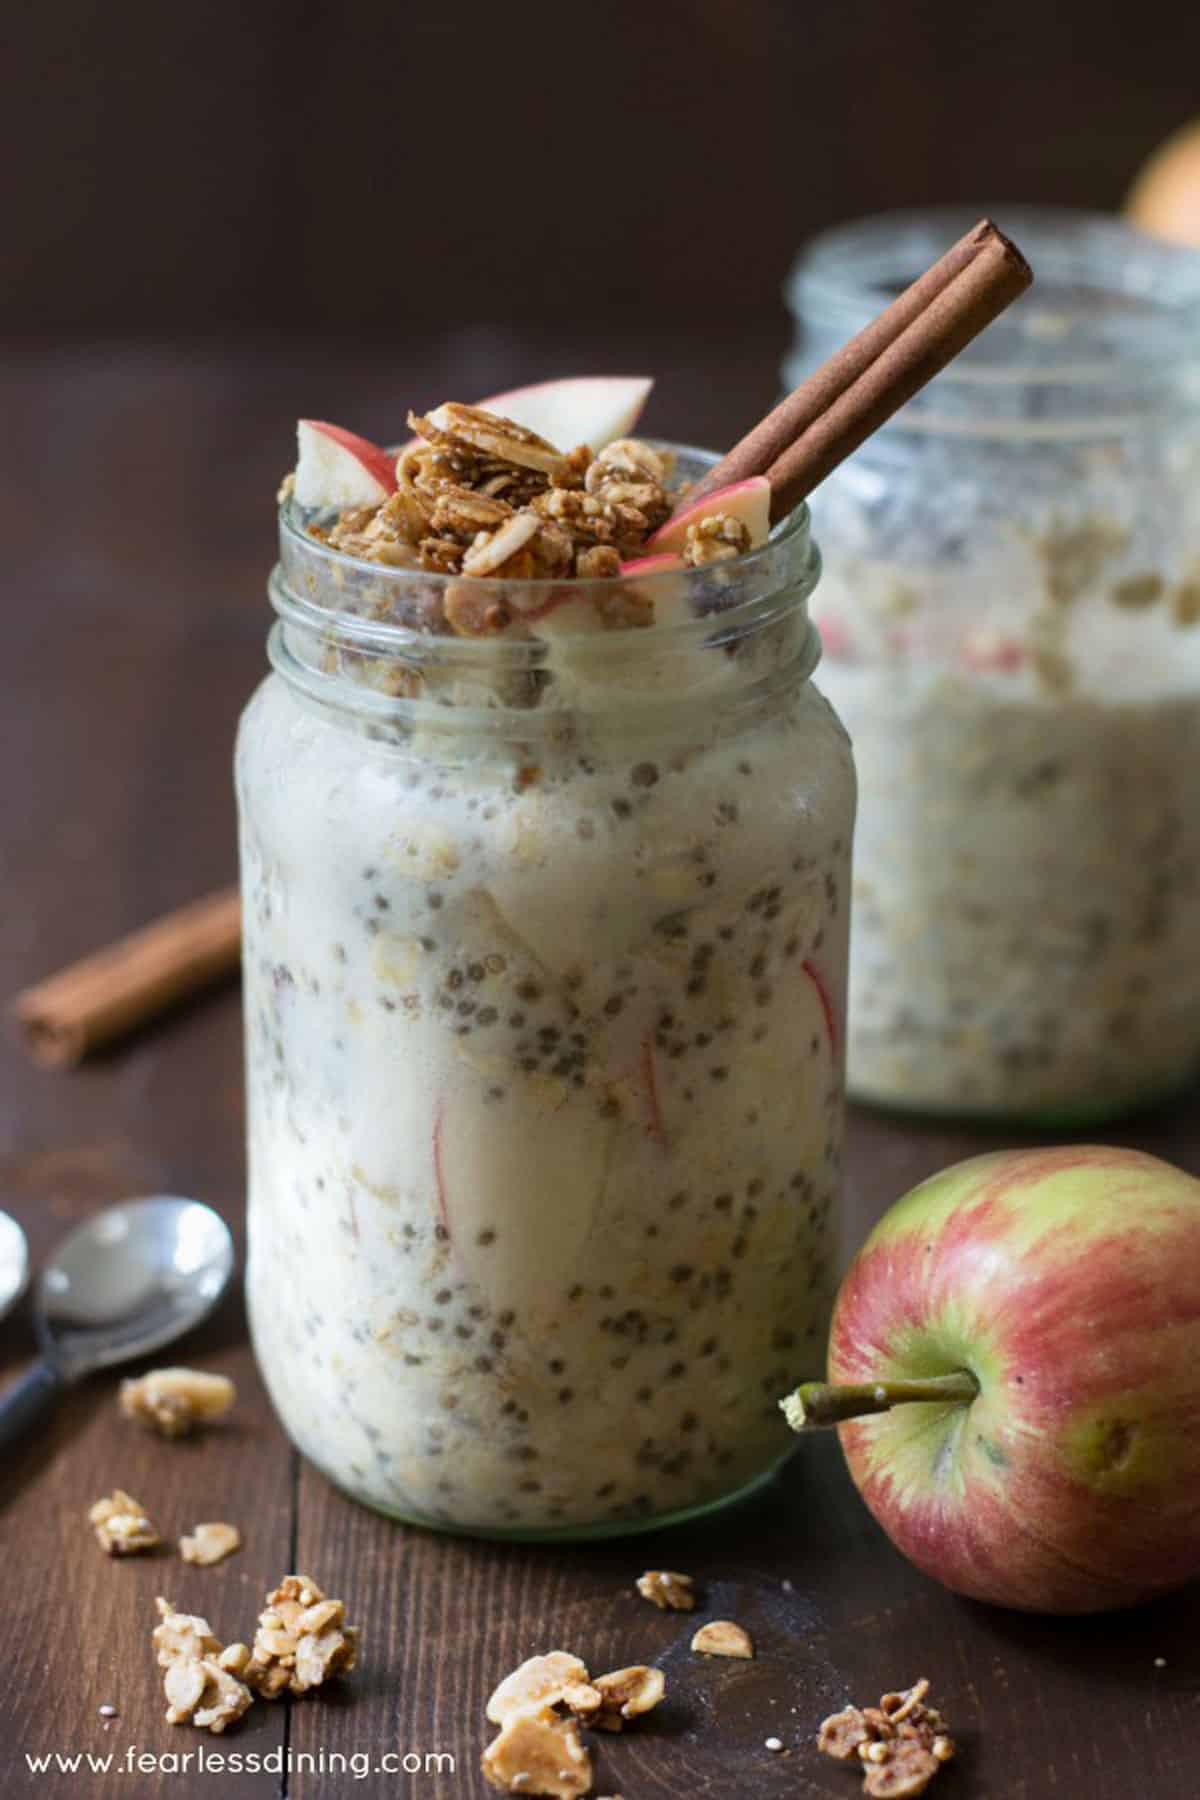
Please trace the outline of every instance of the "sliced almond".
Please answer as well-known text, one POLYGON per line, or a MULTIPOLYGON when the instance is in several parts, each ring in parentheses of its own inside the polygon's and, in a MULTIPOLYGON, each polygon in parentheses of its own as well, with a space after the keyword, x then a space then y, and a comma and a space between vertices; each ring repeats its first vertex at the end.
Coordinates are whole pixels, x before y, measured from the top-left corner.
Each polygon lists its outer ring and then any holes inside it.
POLYGON ((754 1656, 753 1644, 747 1632, 733 1621, 719 1620, 710 1622, 700 1627, 691 1640, 691 1649, 695 1652, 711 1656, 750 1659, 754 1656))

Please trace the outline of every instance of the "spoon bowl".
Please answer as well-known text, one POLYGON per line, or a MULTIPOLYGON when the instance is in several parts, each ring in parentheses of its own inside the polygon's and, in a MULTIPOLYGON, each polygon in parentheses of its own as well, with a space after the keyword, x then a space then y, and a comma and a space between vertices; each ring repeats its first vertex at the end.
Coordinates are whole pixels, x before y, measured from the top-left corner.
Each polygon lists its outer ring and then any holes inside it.
POLYGON ((34 1317, 42 1357, 0 1399, 0 1447, 18 1437, 63 1386, 94 1370, 138 1357, 164 1346, 199 1323, 213 1310, 228 1283, 234 1264, 233 1242, 227 1226, 211 1208, 191 1199, 161 1196, 112 1205, 75 1229, 58 1248, 34 1288, 34 1317))
POLYGON ((66 1379, 156 1350, 199 1322, 216 1306, 233 1269, 233 1243, 227 1227, 214 1210, 194 1200, 165 1196, 123 1203, 104 1210, 69 1234, 41 1275, 35 1291, 35 1318, 42 1349, 56 1360, 66 1379))
POLYGON ((0 1210, 0 1318, 4 1317, 22 1295, 27 1284, 29 1263, 27 1241, 21 1226, 7 1213, 0 1210))

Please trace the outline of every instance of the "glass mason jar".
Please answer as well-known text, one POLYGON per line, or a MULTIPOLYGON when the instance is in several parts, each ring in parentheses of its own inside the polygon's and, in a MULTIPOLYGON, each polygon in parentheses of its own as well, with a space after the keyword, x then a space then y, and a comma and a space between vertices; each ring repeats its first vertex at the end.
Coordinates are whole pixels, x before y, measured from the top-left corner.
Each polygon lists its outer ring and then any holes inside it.
MULTIPOLYGON (((848 1080, 854 1096, 888 1105, 1070 1125, 1121 1113, 1183 1087, 1200 1063, 1200 256, 1149 241, 1114 220, 1045 210, 999 213, 1035 267, 1035 288, 819 489, 813 509, 827 564, 817 621, 826 647, 821 681, 852 735, 862 795, 855 859, 848 1080)), ((936 212, 878 217, 819 237, 801 256, 789 284, 800 344, 786 370, 789 385, 861 325, 972 222, 965 214, 936 212)))
POLYGON ((809 679, 820 648, 806 608, 820 563, 802 513, 737 563, 644 577, 660 625, 602 630, 591 600, 613 597, 614 583, 474 582, 480 597, 534 621, 535 637, 455 638, 421 629, 455 578, 355 561, 305 536, 288 503, 282 511, 270 675, 244 714, 237 755, 243 866, 249 1134, 249 1302, 256 1353, 281 1419, 303 1453, 352 1496, 404 1520, 475 1533, 541 1537, 617 1533, 712 1508, 759 1483, 790 1448, 778 1401, 801 1367, 819 1365, 833 1284, 843 1109, 843 1029, 853 772, 846 734, 809 679))

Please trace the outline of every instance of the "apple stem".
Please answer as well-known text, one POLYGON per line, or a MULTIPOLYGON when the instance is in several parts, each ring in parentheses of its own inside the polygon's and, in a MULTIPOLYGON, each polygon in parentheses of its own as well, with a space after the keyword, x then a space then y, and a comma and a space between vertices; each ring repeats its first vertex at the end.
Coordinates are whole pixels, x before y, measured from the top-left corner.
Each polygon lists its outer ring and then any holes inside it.
POLYGON ((961 1370, 946 1375, 906 1380, 851 1384, 803 1383, 780 1404, 793 1430, 832 1426, 859 1417, 886 1412, 894 1406, 918 1402, 969 1405, 980 1393, 980 1383, 969 1370, 961 1370))

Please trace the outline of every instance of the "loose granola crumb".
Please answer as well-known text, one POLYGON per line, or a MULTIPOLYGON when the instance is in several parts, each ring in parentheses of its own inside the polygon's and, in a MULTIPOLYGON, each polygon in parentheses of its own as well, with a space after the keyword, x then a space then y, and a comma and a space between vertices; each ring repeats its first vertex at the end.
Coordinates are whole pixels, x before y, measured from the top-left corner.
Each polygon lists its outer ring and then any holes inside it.
POLYGON ((181 1537, 179 1541, 180 1554, 185 1562, 205 1566, 215 1565, 241 1546, 241 1535, 237 1527, 223 1522, 203 1522, 194 1526, 192 1534, 181 1537))
POLYGON ((696 1602, 693 1590, 693 1577, 674 1571, 647 1571, 635 1583, 640 1594, 661 1609, 690 1611, 694 1609, 696 1602))
MULTIPOLYGON (((583 1706, 587 1704, 586 1695, 594 1694, 587 1668, 578 1657, 564 1651, 554 1651, 527 1659, 500 1682, 487 1702, 486 1716, 493 1723, 502 1724, 518 1711, 553 1706, 564 1699, 569 1690, 576 1690, 583 1706)), ((594 1707, 601 1705, 600 1696, 596 1693, 594 1707)))
POLYGON ((732 1621, 720 1620, 709 1622, 698 1629, 691 1641, 691 1650, 704 1655, 746 1659, 751 1659, 754 1655, 752 1640, 744 1629, 732 1621))
POLYGON ((359 1632, 344 1623, 344 1602, 328 1598, 308 1577, 289 1575, 267 1596, 245 1672, 246 1682, 265 1698, 277 1698, 285 1689, 298 1696, 354 1668, 357 1660, 359 1632))
POLYGON ((98 1500, 89 1510, 88 1517, 100 1545, 111 1557, 132 1555, 158 1547, 160 1537, 141 1504, 118 1487, 110 1497, 98 1500))
POLYGON ((924 1703, 931 1684, 923 1677, 910 1688, 882 1694, 878 1707, 849 1707, 825 1720, 820 1727, 816 1744, 821 1752, 844 1762, 857 1756, 864 1766, 864 1792, 878 1800, 900 1800, 922 1793, 943 1762, 953 1759, 955 1746, 945 1729, 941 1713, 924 1703))
POLYGON ((624 1723, 652 1710, 661 1702, 665 1693, 665 1678, 661 1670, 643 1665, 634 1665, 596 1678, 590 1686, 599 1696, 599 1707, 584 1715, 585 1721, 597 1728, 616 1732, 622 1729, 624 1723))
POLYGON ((548 1706, 521 1709, 509 1717, 498 1735, 482 1753, 481 1766, 484 1777, 491 1787, 506 1792, 553 1797, 557 1800, 568 1800, 587 1794, 592 1784, 591 1760, 573 1719, 562 1719, 548 1706))
POLYGON ((170 1438, 187 1435, 199 1425, 209 1423, 227 1413, 236 1400, 236 1388, 226 1376, 192 1369, 172 1367, 150 1371, 139 1377, 122 1381, 119 1391, 119 1402, 122 1413, 170 1438))

